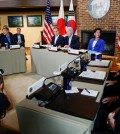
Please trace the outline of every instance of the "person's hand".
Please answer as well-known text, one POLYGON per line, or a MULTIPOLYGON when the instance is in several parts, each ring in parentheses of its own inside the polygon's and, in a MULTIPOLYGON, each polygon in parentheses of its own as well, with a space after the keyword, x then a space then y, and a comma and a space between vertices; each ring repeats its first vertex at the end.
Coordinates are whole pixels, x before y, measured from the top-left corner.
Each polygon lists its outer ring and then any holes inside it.
POLYGON ((17 42, 18 45, 20 45, 20 42, 17 42))
POLYGON ((106 86, 108 86, 113 85, 117 83, 117 81, 106 81, 106 86))
POLYGON ((18 41, 17 44, 21 44, 21 41, 18 41))
POLYGON ((69 45, 65 45, 64 48, 69 48, 69 45))
POLYGON ((120 71, 117 71, 115 75, 113 76, 115 77, 120 75, 120 71))
POLYGON ((115 125, 116 123, 114 118, 115 114, 116 113, 113 112, 109 113, 107 120, 107 123, 110 128, 114 129, 115 127, 115 125))
POLYGON ((112 96, 114 97, 107 97, 102 100, 103 104, 109 103, 107 104, 109 105, 117 100, 117 96, 112 96))
POLYGON ((51 43, 49 43, 46 45, 52 46, 51 43))
POLYGON ((62 47, 60 46, 59 44, 58 49, 62 47))

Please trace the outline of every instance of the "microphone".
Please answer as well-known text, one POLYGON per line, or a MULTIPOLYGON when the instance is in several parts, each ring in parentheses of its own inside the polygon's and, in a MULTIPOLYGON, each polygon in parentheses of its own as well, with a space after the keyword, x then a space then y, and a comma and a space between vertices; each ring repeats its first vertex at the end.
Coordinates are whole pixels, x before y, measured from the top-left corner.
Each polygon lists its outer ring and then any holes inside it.
POLYGON ((2 69, 0 69, 0 74, 3 74, 4 72, 4 70, 2 69))
POLYGON ((79 56, 74 59, 70 62, 68 63, 66 71, 62 72, 61 75, 65 78, 70 78, 68 79, 75 78, 78 74, 78 70, 77 69, 73 67, 69 67, 70 64, 76 60, 76 59, 81 58, 81 53, 79 56))
POLYGON ((56 84, 52 82, 48 83, 50 84, 45 85, 45 81, 48 79, 49 79, 60 76, 62 75, 55 75, 57 76, 46 77, 48 78, 44 79, 43 83, 43 87, 42 85, 40 92, 39 90, 35 95, 36 99, 41 100, 46 100, 46 101, 51 99, 56 95, 60 92, 58 91, 62 91, 60 89, 62 88, 60 87, 56 84))
POLYGON ((76 59, 81 58, 81 53, 80 55, 70 62, 68 64, 67 69, 68 69, 70 64, 76 60, 76 59))
POLYGON ((52 82, 48 83, 50 84, 45 85, 45 81, 48 79, 49 79, 60 76, 61 75, 56 75, 54 76, 53 76, 45 78, 44 77, 42 78, 38 81, 32 85, 28 88, 28 95, 26 96, 29 100, 30 99, 34 97, 39 100, 50 100, 59 90, 60 92, 61 87, 60 87, 56 84, 52 82))

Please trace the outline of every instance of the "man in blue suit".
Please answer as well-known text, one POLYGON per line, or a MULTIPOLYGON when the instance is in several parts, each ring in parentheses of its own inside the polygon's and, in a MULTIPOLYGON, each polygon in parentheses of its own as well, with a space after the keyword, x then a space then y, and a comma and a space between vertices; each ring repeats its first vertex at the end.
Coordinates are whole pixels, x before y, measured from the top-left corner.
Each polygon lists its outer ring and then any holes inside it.
POLYGON ((60 35, 59 34, 59 29, 56 27, 53 28, 54 34, 54 36, 52 38, 51 45, 55 46, 53 47, 58 47, 59 48, 63 47, 64 43, 64 37, 60 35))
POLYGON ((0 38, 1 47, 6 47, 6 44, 9 49, 11 44, 12 46, 14 43, 13 35, 9 33, 9 28, 5 27, 7 28, 3 28, 3 30, 2 28, 3 34, 0 38))
POLYGON ((65 46, 64 47, 66 48, 79 49, 80 47, 79 37, 78 36, 73 34, 73 29, 70 27, 68 27, 67 30, 67 36, 65 38, 65 46))
POLYGON ((88 50, 90 50, 98 52, 103 53, 104 49, 105 41, 104 43, 104 39, 103 41, 100 37, 102 33, 102 30, 100 28, 96 28, 93 32, 94 34, 94 38, 90 39, 90 41, 88 45, 88 50))

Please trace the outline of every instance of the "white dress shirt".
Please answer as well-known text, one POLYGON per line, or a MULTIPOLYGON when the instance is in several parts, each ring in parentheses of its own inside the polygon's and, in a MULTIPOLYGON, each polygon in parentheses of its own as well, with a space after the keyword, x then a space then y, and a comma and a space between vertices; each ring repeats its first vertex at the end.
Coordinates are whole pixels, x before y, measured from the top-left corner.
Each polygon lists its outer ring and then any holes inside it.
POLYGON ((57 38, 58 40, 59 35, 57 36, 55 36, 54 44, 56 44, 57 38))
POLYGON ((18 42, 21 42, 21 37, 18 33, 18 36, 17 34, 18 42))
POLYGON ((69 38, 69 43, 68 41, 69 44, 68 45, 70 46, 73 35, 72 34, 69 38))
POLYGON ((97 42, 98 41, 94 40, 92 46, 92 50, 94 50, 94 48, 97 42))

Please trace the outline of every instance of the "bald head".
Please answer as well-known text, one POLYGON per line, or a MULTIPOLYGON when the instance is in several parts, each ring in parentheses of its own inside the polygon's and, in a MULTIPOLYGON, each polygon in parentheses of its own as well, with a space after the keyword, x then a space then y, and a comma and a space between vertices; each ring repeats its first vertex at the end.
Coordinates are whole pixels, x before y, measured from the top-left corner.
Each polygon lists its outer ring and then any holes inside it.
POLYGON ((68 27, 67 30, 67 35, 68 37, 72 36, 73 32, 73 29, 70 27, 68 27))

